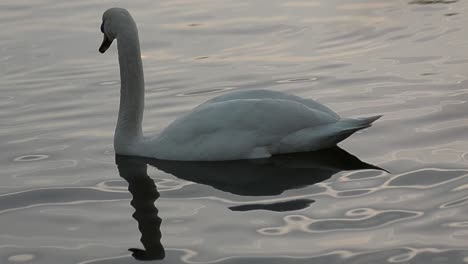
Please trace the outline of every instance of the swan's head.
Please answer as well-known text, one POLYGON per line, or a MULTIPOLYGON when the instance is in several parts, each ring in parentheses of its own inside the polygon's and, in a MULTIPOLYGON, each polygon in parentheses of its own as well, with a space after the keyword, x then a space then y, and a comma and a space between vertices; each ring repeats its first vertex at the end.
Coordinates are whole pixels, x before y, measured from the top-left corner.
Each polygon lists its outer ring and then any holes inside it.
POLYGON ((113 40, 118 37, 118 35, 124 32, 136 32, 136 26, 134 21, 132 17, 129 12, 125 9, 121 8, 110 8, 104 12, 102 19, 102 23, 100 29, 104 36, 103 41, 99 49, 99 52, 104 53, 111 45, 113 40))

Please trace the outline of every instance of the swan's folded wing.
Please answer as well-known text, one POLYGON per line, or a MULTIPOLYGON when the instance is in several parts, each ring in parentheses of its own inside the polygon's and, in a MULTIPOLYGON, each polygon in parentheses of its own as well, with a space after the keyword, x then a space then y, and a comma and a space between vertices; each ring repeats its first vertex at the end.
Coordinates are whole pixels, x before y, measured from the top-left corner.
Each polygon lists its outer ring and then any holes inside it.
POLYGON ((201 105, 191 112, 175 121, 162 131, 156 140, 158 146, 156 156, 162 159, 195 160, 221 160, 249 158, 252 151, 257 147, 268 146, 278 142, 287 135, 308 127, 318 126, 335 122, 339 119, 322 111, 312 109, 298 102, 286 100, 266 99, 237 99, 201 105))
POLYGON ((293 101, 304 105, 312 109, 318 110, 327 113, 332 116, 339 118, 339 116, 332 110, 326 106, 318 102, 311 99, 304 98, 290 94, 285 93, 278 91, 269 90, 263 89, 255 89, 251 90, 245 90, 237 91, 221 95, 213 98, 201 105, 202 106, 206 104, 214 103, 232 100, 236 100, 243 99, 241 100, 252 99, 265 99, 284 100, 293 101))

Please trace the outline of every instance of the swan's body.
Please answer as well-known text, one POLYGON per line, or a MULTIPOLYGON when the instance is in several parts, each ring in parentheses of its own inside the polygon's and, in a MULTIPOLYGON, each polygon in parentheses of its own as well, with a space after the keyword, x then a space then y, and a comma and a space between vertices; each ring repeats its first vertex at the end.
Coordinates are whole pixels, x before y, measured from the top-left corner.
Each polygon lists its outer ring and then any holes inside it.
POLYGON ((119 114, 114 140, 114 147, 117 154, 139 156, 171 160, 205 160, 209 161, 263 158, 278 154, 311 151, 332 147, 358 130, 368 127, 381 116, 353 119, 343 119, 327 107, 315 101, 279 92, 266 90, 253 90, 234 92, 216 97, 198 106, 191 112, 177 119, 159 134, 151 137, 144 137, 141 126, 144 106, 144 81, 137 28, 131 16, 125 9, 111 8, 104 13, 101 29, 104 34, 104 41, 99 51, 104 52, 110 45, 113 39, 117 37, 121 80, 121 94, 119 114))

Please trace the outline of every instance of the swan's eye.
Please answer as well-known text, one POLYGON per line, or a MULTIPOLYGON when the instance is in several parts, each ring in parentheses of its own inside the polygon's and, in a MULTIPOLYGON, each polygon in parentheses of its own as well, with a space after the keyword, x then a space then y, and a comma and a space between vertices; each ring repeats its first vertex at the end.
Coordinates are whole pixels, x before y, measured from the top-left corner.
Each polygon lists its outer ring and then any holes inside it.
POLYGON ((104 23, 102 23, 100 29, 103 34, 104 32, 104 23))

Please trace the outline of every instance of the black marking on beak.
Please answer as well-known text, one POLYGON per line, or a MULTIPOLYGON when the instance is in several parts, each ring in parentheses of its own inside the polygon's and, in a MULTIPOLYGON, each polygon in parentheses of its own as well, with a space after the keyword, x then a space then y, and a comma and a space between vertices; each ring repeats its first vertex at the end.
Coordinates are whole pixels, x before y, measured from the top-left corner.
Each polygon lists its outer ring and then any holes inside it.
POLYGON ((110 46, 112 44, 112 40, 110 40, 104 33, 104 38, 102 43, 99 49, 100 54, 101 53, 104 53, 110 46))

